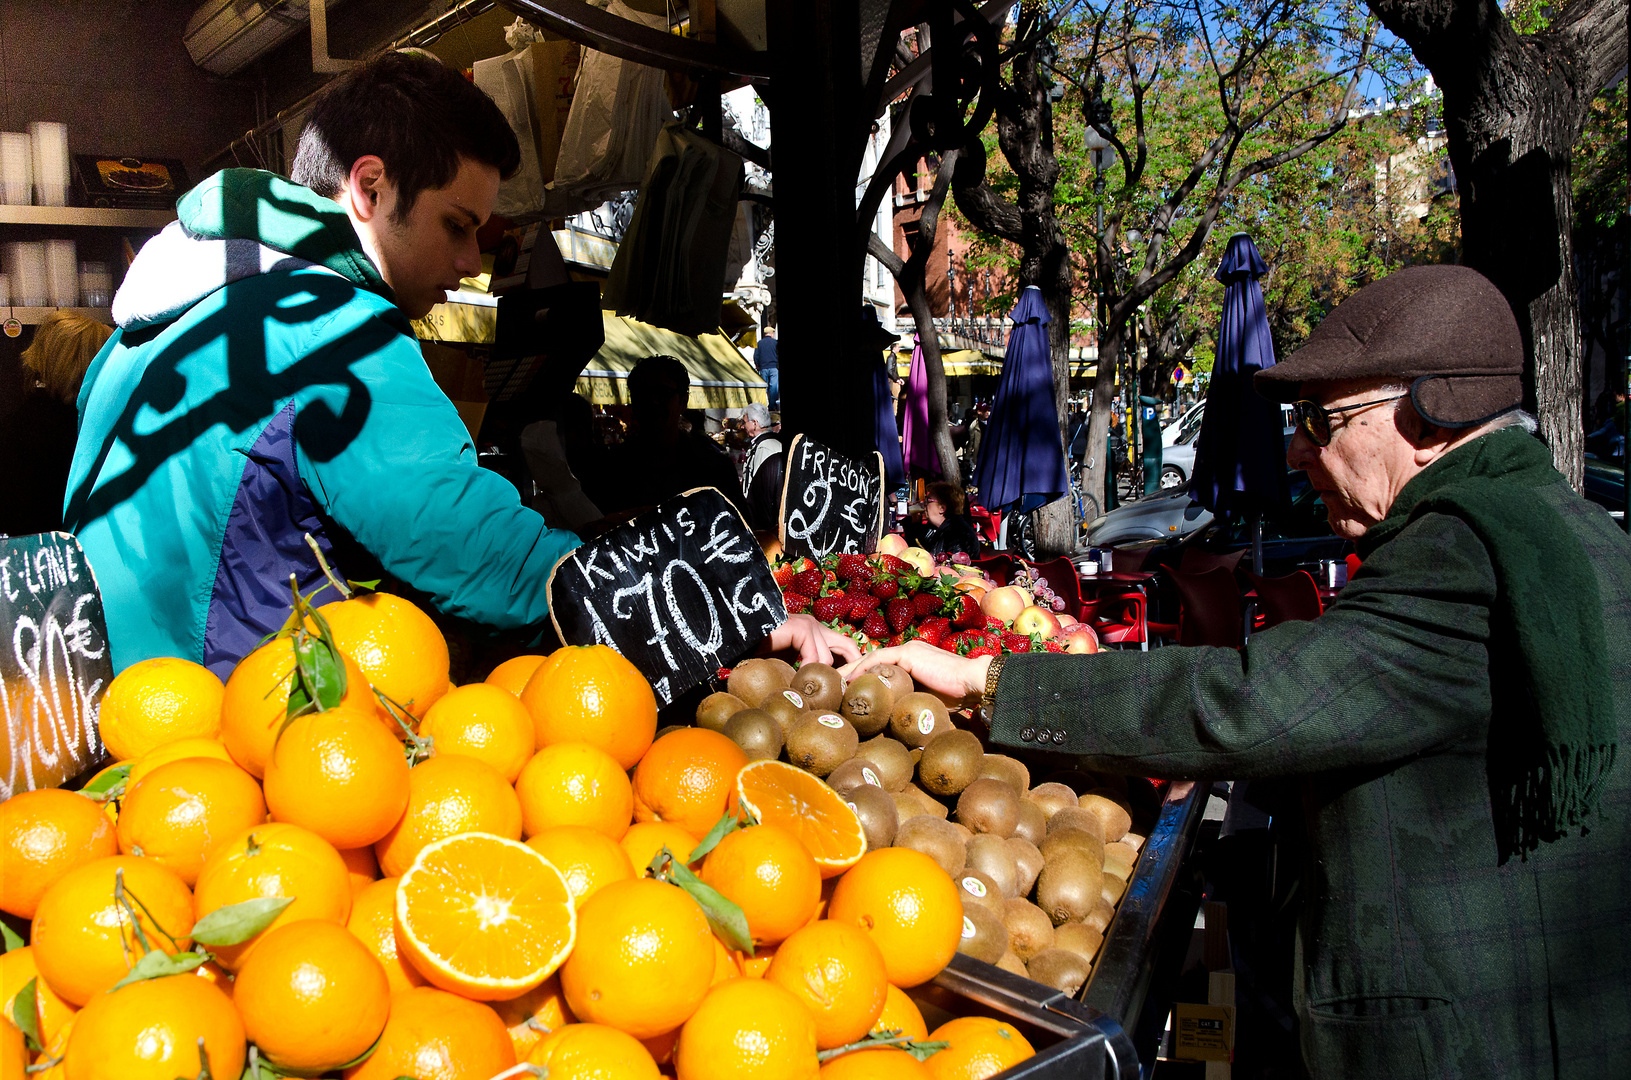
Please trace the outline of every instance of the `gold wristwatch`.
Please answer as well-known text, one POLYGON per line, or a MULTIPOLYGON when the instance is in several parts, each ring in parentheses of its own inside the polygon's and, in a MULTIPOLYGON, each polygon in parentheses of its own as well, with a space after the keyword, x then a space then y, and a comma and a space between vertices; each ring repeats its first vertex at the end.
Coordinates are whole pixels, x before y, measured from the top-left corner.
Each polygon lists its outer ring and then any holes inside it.
POLYGON ((980 700, 980 708, 988 717, 992 714, 998 683, 1002 669, 1008 657, 1004 654, 1000 654, 992 658, 988 669, 984 690, 980 700))

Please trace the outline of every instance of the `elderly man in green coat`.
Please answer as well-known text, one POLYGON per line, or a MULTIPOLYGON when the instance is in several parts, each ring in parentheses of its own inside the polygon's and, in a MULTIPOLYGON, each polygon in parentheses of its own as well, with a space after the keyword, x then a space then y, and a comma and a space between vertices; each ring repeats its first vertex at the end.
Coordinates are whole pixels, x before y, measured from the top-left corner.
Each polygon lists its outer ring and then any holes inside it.
POLYGON ((1245 647, 964 659, 918 642, 869 654, 847 672, 891 661, 949 700, 982 705, 995 743, 1080 754, 1092 768, 1178 778, 1301 777, 1310 838, 1307 899, 1299 931, 1298 1012, 1305 1063, 1315 1078, 1382 1078, 1605 1077, 1631 1074, 1631 771, 1614 753, 1631 735, 1631 543, 1602 510, 1581 500, 1554 469, 1520 413, 1520 331, 1500 293, 1469 268, 1444 266, 1404 269, 1361 291, 1334 311, 1290 360, 1257 376, 1259 393, 1293 404, 1299 427, 1287 457, 1321 493, 1336 532, 1355 539, 1364 565, 1321 618, 1255 634, 1245 647))

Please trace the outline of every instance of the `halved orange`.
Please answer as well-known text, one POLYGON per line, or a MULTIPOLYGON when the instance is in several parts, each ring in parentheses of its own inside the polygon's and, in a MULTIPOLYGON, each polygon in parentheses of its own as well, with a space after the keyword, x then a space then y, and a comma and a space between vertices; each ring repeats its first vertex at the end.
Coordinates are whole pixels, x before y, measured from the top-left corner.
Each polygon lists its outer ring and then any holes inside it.
POLYGON ((843 798, 821 779, 792 765, 773 760, 759 760, 742 767, 737 778, 738 802, 762 824, 774 824, 794 833, 814 856, 824 878, 836 877, 866 854, 866 839, 857 815, 843 798))
POLYGON ((577 922, 572 896, 560 872, 541 853, 513 840, 488 833, 461 833, 426 846, 397 884, 395 919, 408 960, 433 986, 477 1000, 514 999, 543 983, 565 961, 575 942, 577 922))

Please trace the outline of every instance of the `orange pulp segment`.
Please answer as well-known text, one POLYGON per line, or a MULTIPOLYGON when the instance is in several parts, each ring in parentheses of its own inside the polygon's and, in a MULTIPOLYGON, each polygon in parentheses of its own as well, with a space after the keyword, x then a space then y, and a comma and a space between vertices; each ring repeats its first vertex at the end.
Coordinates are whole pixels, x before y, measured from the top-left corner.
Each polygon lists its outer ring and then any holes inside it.
POLYGON ((835 877, 857 862, 866 852, 866 839, 857 815, 843 798, 821 779, 795 766, 774 760, 759 760, 746 765, 737 776, 738 802, 762 824, 777 825, 796 834, 815 858, 823 878, 835 877))

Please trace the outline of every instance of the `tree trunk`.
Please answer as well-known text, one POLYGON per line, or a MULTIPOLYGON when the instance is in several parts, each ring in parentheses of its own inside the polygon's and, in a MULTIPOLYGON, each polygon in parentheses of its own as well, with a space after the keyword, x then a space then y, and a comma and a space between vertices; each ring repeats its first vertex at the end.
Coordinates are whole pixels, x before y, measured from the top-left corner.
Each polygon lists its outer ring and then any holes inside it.
POLYGON ((1107 442, 1110 432, 1110 408, 1115 392, 1115 373, 1121 356, 1125 321, 1112 322, 1108 319, 1100 329, 1097 368, 1090 408, 1082 477, 1082 488, 1094 517, 1107 512, 1106 488, 1112 475, 1107 454, 1107 442))

